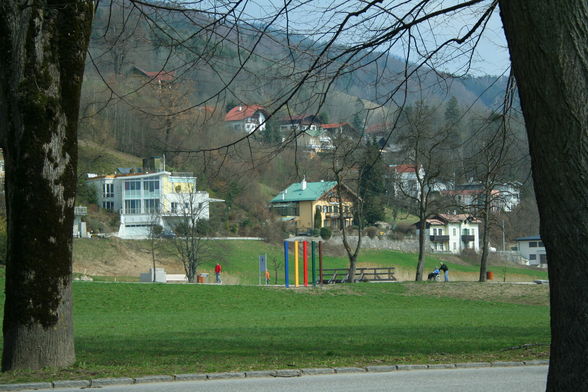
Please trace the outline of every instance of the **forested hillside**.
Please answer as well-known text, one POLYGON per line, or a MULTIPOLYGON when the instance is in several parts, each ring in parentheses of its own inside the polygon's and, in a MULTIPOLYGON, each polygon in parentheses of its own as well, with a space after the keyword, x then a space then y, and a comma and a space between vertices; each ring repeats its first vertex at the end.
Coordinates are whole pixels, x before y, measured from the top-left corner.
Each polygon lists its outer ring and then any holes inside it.
MULTIPOLYGON (((79 174, 112 172, 117 165, 136 164, 143 157, 165 154, 169 169, 195 172, 201 188, 227 201, 213 211, 213 224, 219 232, 246 234, 265 234, 280 233, 271 222, 267 202, 288 184, 306 178, 312 181, 334 179, 333 162, 325 153, 309 154, 298 141, 277 132, 281 117, 307 113, 317 114, 323 123, 349 123, 369 144, 375 136, 386 139, 381 162, 385 166, 412 162, 410 135, 415 124, 433 134, 443 132, 447 137, 433 156, 440 157, 429 164, 444 168, 438 180, 455 184, 480 180, 477 147, 478 137, 500 121, 507 81, 506 77, 452 77, 423 67, 413 73, 404 88, 395 92, 393 88, 405 74, 405 62, 401 59, 375 52, 366 53, 350 72, 340 75, 332 84, 319 73, 309 76, 307 83, 298 84, 299 72, 321 52, 322 42, 306 36, 286 36, 278 30, 271 31, 260 21, 260 25, 216 25, 213 35, 206 27, 209 19, 204 15, 187 10, 184 14, 153 8, 142 9, 122 2, 99 2, 94 22, 82 96, 79 136, 81 140, 79 174), (224 115, 233 106, 261 104, 272 114, 265 134, 260 133, 242 143, 232 144, 244 136, 224 126, 224 115)), ((522 120, 516 111, 508 117, 515 164, 503 176, 503 181, 521 183, 525 201, 532 196, 529 175, 528 153, 522 120)), ((404 203, 396 203, 385 186, 379 188, 387 195, 374 199, 392 209, 411 209, 404 203)), ((334 58, 330 66, 335 68, 341 60, 336 57, 345 48, 337 48, 325 54, 334 58)))

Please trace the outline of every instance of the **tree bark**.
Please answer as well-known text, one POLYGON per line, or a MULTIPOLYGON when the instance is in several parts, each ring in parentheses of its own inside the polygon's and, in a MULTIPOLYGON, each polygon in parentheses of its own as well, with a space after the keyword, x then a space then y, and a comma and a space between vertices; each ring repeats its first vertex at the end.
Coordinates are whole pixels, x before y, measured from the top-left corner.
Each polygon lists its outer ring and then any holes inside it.
POLYGON ((3 335, 4 339, 2 370, 33 369, 67 366, 75 361, 72 314, 71 275, 72 232, 75 200, 77 153, 77 128, 80 90, 83 76, 85 57, 93 13, 92 1, 83 0, 65 2, 33 0, 26 3, 14 0, 3 0, 0 4, 0 70, 0 142, 4 151, 6 166, 5 190, 7 207, 8 237, 3 335))
POLYGON ((532 161, 533 178, 541 220, 541 236, 547 250, 551 297, 551 330, 552 338, 547 391, 588 391, 588 367, 584 364, 588 354, 588 224, 588 187, 586 174, 588 169, 588 3, 584 0, 555 1, 500 0, 501 14, 511 54, 513 70, 518 83, 522 108, 526 123, 532 161))

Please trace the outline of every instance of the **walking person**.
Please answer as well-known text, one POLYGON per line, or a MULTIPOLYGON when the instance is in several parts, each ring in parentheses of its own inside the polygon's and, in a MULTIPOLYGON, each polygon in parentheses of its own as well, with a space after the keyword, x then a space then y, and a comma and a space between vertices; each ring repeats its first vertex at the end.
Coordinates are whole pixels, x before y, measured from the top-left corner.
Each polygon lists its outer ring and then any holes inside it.
POLYGON ((265 273, 266 285, 269 285, 270 283, 270 274, 269 270, 266 270, 265 273))
POLYGON ((221 284, 222 284, 221 275, 222 271, 222 267, 218 262, 215 267, 216 283, 221 284))
POLYGON ((439 269, 444 272, 444 281, 447 282, 449 281, 448 274, 448 270, 449 270, 447 266, 442 262, 440 267, 439 269))

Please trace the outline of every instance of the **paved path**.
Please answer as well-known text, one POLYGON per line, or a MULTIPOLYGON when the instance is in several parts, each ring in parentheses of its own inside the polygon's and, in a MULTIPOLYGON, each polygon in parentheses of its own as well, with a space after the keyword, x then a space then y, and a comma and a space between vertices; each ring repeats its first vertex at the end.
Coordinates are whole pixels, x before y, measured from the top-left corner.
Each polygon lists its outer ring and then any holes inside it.
MULTIPOLYGON (((321 375, 294 377, 275 377, 228 379, 185 382, 173 382, 127 385, 102 386, 99 392, 153 392, 157 391, 176 392, 293 392, 302 391, 325 392, 374 392, 379 391, 406 392, 494 392, 498 391, 539 392, 545 391, 547 371, 547 366, 522 366, 518 367, 498 367, 453 369, 403 370, 381 373, 360 373, 321 375)), ((65 392, 82 391, 82 388, 54 388, 53 392, 65 392)))

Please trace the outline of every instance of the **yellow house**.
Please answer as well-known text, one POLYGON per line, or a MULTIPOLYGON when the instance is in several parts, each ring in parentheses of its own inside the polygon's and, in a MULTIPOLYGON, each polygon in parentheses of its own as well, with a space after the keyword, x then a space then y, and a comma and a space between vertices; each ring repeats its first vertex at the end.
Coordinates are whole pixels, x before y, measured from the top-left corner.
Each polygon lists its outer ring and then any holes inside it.
POLYGON ((304 179, 299 183, 293 183, 271 200, 271 206, 274 212, 285 221, 291 221, 295 224, 297 231, 306 231, 321 227, 340 228, 342 223, 347 227, 352 225, 353 217, 352 211, 355 195, 346 187, 342 186, 342 202, 340 206, 337 193, 337 183, 332 181, 308 182, 304 179), (320 214, 320 227, 315 227, 315 215, 320 214))

